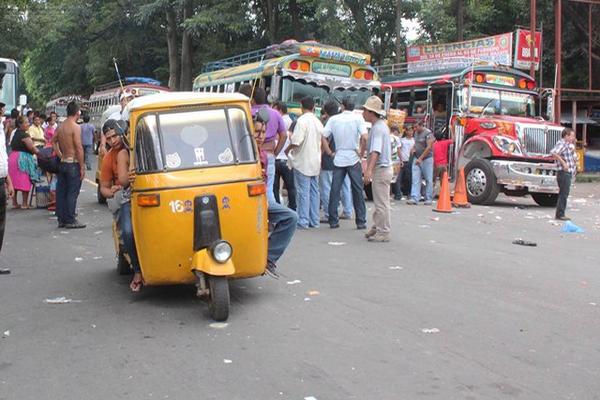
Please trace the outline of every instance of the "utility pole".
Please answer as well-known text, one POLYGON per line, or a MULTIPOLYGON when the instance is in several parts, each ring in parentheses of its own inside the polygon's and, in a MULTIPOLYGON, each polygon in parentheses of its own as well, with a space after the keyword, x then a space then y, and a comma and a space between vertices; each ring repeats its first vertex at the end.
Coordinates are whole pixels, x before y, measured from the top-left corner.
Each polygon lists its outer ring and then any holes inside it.
MULTIPOLYGON (((536 35, 536 0, 530 0, 530 43, 529 41, 530 49, 530 61, 531 59, 530 68, 530 75, 535 79, 535 67, 534 63, 535 59, 536 35)), ((541 64, 541 58, 540 61, 541 64)))
POLYGON ((560 123, 561 105, 561 75, 562 53, 562 0, 555 0, 555 54, 556 74, 555 78, 556 84, 555 113, 554 119, 556 123, 560 123))

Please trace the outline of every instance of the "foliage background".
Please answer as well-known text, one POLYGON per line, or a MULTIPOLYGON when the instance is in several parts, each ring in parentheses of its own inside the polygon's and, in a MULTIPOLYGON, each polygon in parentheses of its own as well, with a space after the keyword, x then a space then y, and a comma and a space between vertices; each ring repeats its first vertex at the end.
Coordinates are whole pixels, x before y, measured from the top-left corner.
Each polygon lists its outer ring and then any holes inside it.
MULTIPOLYGON (((190 89, 192 78, 199 73, 204 62, 256 49, 291 38, 301 40, 312 39, 353 50, 371 53, 376 64, 403 61, 406 44, 406 19, 415 19, 421 27, 416 43, 447 42, 512 31, 518 26, 529 26, 529 0, 195 0, 0 0, 0 56, 17 59, 22 65, 22 83, 33 104, 40 107, 53 96, 69 94, 89 95, 96 85, 116 80, 112 59, 117 58, 122 76, 148 76, 158 79, 176 89, 190 89)), ((587 83, 587 5, 563 0, 563 86, 585 87, 587 83)), ((546 86, 553 81, 554 65, 554 0, 538 0, 538 22, 544 33, 543 67, 543 82, 546 86)), ((593 41, 594 71, 599 65, 600 30, 594 26, 593 41)), ((593 21, 600 20, 600 6, 593 6, 593 21)), ((600 73, 593 73, 594 88, 600 87, 600 73)))

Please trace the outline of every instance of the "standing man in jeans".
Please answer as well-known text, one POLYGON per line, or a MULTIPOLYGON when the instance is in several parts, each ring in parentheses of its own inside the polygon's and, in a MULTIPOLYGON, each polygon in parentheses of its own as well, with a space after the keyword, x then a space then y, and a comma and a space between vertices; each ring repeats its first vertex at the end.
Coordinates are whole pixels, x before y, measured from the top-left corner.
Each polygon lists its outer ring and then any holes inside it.
POLYGON ((551 151, 553 157, 557 163, 558 169, 556 178, 559 188, 559 194, 556 212, 555 219, 560 220, 571 220, 565 214, 571 184, 572 180, 576 173, 577 169, 577 156, 575 150, 576 134, 571 128, 565 128, 562 133, 562 137, 551 151))
POLYGON ((430 130, 424 127, 423 120, 417 122, 414 138, 415 143, 413 149, 412 182, 411 197, 406 204, 414 205, 418 204, 421 196, 421 181, 423 177, 426 183, 425 205, 431 205, 433 197, 433 153, 432 148, 434 140, 434 136, 430 130))
POLYGON ((85 176, 85 169, 83 147, 81 141, 81 129, 77 122, 80 115, 80 107, 74 102, 70 102, 67 106, 67 118, 60 126, 52 139, 53 146, 56 153, 60 158, 57 176, 58 180, 56 192, 56 212, 58 219, 58 228, 75 229, 83 228, 87 227, 76 219, 76 205, 82 181, 85 176))
POLYGON ((368 140, 368 153, 367 166, 364 175, 364 184, 371 183, 375 210, 373 214, 373 226, 364 236, 371 242, 386 242, 390 241, 391 223, 390 188, 393 174, 391 154, 391 141, 389 128, 385 120, 385 112, 382 100, 376 96, 370 96, 363 107, 363 118, 372 125, 368 140))
POLYGON ((365 142, 367 133, 364 119, 359 115, 354 113, 354 103, 351 98, 347 97, 342 100, 343 112, 333 116, 328 120, 323 133, 324 139, 332 136, 335 143, 335 153, 330 150, 327 140, 323 140, 324 153, 333 158, 334 166, 332 184, 328 208, 329 222, 331 228, 339 228, 338 209, 340 194, 346 175, 350 177, 353 204, 355 212, 355 220, 357 229, 366 229, 366 207, 363 195, 363 185, 361 161, 359 153, 361 146, 361 141, 365 142))
POLYGON ((0 117, 2 120, 0 123, 0 252, 2 248, 5 226, 6 212, 7 194, 9 198, 14 195, 14 191, 8 172, 8 156, 6 148, 6 141, 4 127, 4 114, 6 105, 0 102, 0 117))
POLYGON ((320 173, 321 161, 321 137, 323 130, 323 125, 313 112, 315 103, 311 97, 305 97, 301 101, 303 115, 298 118, 292 135, 288 153, 288 157, 294 172, 294 181, 296 185, 297 197, 298 229, 319 228, 319 207, 320 203, 318 178, 320 173))
POLYGON ((93 125, 89 123, 90 119, 90 115, 86 113, 83 117, 83 122, 84 122, 81 126, 81 136, 82 144, 84 151, 84 156, 86 168, 88 171, 91 170, 91 158, 93 157, 93 153, 94 133, 95 129, 93 125))
POLYGON ((272 107, 281 114, 286 128, 286 142, 280 153, 276 156, 275 165, 275 171, 273 189, 275 200, 281 204, 280 189, 281 179, 283 181, 287 190, 288 200, 288 207, 294 211, 296 208, 296 191, 293 176, 293 171, 288 165, 288 158, 285 152, 289 144, 289 132, 292 124, 292 120, 288 113, 286 105, 280 102, 276 102, 272 107))

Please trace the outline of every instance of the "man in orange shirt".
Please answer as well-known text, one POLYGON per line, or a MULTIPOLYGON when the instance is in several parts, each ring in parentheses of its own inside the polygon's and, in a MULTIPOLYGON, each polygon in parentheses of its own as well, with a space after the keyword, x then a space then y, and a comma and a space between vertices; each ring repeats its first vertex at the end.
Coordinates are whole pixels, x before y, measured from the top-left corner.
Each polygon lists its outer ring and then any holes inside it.
POLYGON ((101 194, 108 199, 114 198, 119 207, 114 216, 126 251, 130 258, 134 276, 130 284, 131 291, 138 292, 141 288, 143 282, 136 249, 131 220, 131 188, 129 180, 129 169, 130 159, 128 146, 125 142, 125 135, 128 124, 124 121, 108 120, 103 127, 103 131, 106 141, 111 147, 110 151, 103 158, 100 182, 101 194))

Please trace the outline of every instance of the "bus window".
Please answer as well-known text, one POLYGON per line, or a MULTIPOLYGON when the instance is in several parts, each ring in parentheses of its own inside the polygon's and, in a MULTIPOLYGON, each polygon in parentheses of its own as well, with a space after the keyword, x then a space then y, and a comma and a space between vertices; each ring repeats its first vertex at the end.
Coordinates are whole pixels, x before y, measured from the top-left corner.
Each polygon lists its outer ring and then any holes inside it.
POLYGON ((366 101, 373 93, 369 89, 363 88, 365 89, 334 89, 333 95, 337 101, 341 103, 341 100, 349 96, 354 102, 356 108, 361 107, 366 101))
POLYGON ((401 92, 394 92, 392 95, 392 108, 397 109, 403 109, 408 112, 410 104, 410 91, 403 91, 401 92))
POLYGON ((417 91, 414 91, 414 99, 413 110, 412 115, 418 116, 422 116, 426 114, 427 110, 427 90, 421 90, 417 91))
POLYGON ((288 79, 284 79, 282 84, 281 101, 286 102, 298 103, 305 97, 309 96, 313 98, 317 106, 321 106, 326 102, 329 97, 327 90, 323 87, 288 79))

